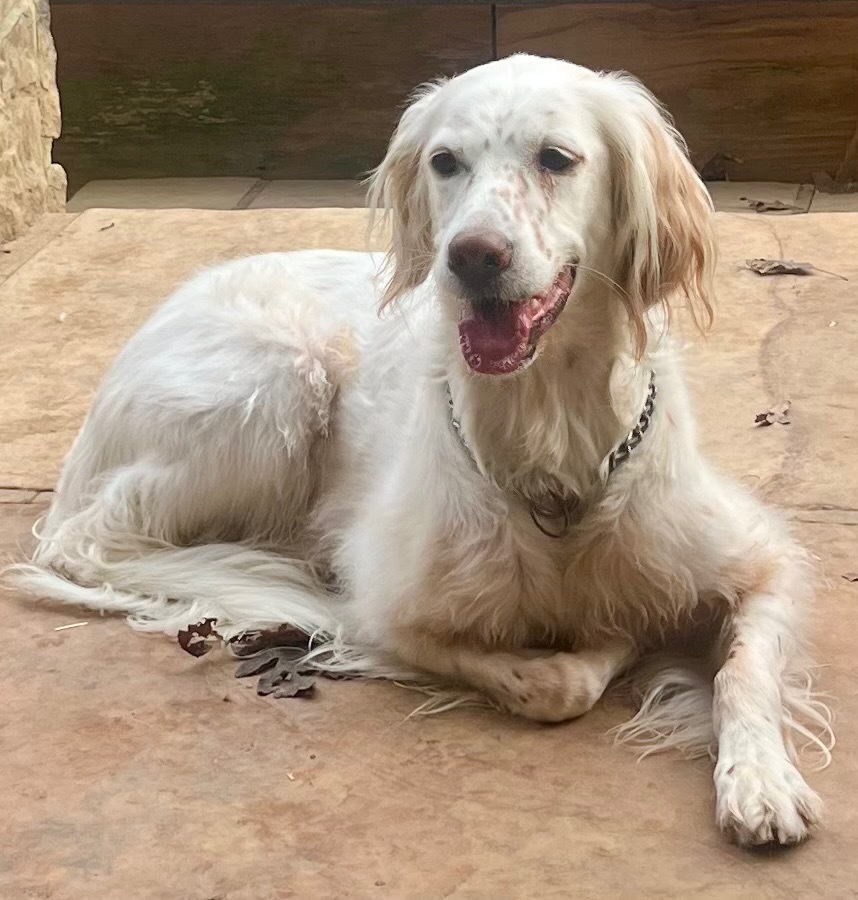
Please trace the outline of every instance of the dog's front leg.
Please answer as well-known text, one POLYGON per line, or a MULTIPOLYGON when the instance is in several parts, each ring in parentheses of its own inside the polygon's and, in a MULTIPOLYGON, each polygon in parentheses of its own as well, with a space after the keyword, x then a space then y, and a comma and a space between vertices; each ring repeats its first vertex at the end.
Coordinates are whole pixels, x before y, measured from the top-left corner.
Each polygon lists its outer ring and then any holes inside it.
POLYGON ((788 656, 795 642, 791 625, 795 610, 788 594, 760 593, 743 597, 731 623, 732 633, 725 663, 714 680, 714 722, 718 745, 718 757, 715 773, 718 825, 743 845, 798 843, 807 836, 809 827, 818 820, 821 809, 820 799, 806 784, 791 760, 784 738, 785 723, 782 680, 788 656))
POLYGON ((396 648, 398 655, 408 663, 441 676, 465 682, 485 694, 504 710, 536 721, 559 722, 578 717, 590 710, 603 694, 610 682, 634 661, 635 651, 630 643, 620 639, 608 641, 598 648, 573 653, 559 652, 535 655, 526 651, 492 651, 462 644, 442 642, 426 632, 400 631, 396 648))

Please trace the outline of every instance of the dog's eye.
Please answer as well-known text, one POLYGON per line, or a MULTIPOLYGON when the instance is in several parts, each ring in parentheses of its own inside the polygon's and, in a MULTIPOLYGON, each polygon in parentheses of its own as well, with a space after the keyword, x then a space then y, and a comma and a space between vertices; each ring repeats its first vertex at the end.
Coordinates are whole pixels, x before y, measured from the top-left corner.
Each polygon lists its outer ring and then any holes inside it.
POLYGON ((444 177, 448 177, 454 175, 459 169, 459 164, 453 153, 449 151, 440 151, 432 155, 430 162, 433 168, 437 173, 444 177))
POLYGON ((573 166, 577 160, 574 157, 554 147, 550 147, 541 149, 539 156, 539 163, 540 167, 546 170, 554 172, 561 172, 573 166))

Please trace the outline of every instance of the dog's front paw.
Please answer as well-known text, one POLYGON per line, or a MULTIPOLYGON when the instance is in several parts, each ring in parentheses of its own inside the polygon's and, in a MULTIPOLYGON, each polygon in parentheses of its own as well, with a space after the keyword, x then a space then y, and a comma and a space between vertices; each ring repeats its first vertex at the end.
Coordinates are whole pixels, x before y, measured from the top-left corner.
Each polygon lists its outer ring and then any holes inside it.
POLYGON ((822 805, 820 799, 807 785, 795 767, 783 758, 775 757, 771 760, 735 761, 720 758, 714 774, 717 794, 717 821, 720 828, 741 846, 786 845, 798 843, 808 836, 810 828, 819 821, 822 805))
POLYGON ((555 723, 579 717, 591 709, 601 695, 602 687, 591 666, 575 653, 557 653, 550 656, 522 660, 512 667, 496 693, 496 699, 506 711, 535 721, 555 723))

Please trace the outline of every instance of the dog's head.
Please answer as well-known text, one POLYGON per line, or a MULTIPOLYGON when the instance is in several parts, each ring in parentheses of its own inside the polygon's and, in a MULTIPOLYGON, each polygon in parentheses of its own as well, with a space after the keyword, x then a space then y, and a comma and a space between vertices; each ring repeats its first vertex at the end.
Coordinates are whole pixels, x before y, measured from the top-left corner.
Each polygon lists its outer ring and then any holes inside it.
POLYGON ((496 375, 521 371, 536 357, 541 343, 566 306, 599 280, 611 288, 600 295, 625 307, 637 354, 644 353, 647 334, 646 319, 649 309, 683 297, 699 322, 711 320, 709 293, 714 254, 708 194, 687 159, 684 144, 653 97, 636 80, 624 75, 601 74, 558 60, 518 55, 473 69, 455 79, 422 87, 403 115, 383 161, 371 178, 370 207, 388 208, 392 219, 392 270, 384 301, 389 304, 433 275, 444 306, 457 321, 462 352, 473 371, 496 375))

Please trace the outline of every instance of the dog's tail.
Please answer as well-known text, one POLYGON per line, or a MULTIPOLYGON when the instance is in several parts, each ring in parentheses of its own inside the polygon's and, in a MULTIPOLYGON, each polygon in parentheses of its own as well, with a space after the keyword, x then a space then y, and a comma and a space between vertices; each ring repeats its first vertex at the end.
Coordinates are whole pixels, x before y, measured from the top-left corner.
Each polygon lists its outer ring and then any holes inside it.
MULTIPOLYGON (((715 666, 707 659, 655 655, 646 659, 618 687, 618 691, 631 696, 638 711, 630 720, 614 729, 615 740, 639 752, 641 757, 666 750, 676 750, 688 758, 715 757, 717 750, 713 713, 715 666)), ((808 665, 791 673, 785 673, 782 683, 785 735, 795 756, 811 750, 817 767, 824 768, 830 761, 834 740, 830 710, 823 697, 813 690, 812 667, 808 665)))
POLYGON ((217 619, 219 633, 226 638, 245 631, 269 628, 288 623, 319 639, 332 639, 344 626, 345 604, 323 586, 307 563, 243 544, 216 543, 197 546, 175 546, 133 535, 115 536, 111 547, 42 537, 32 562, 8 568, 9 581, 39 598, 126 615, 131 626, 138 630, 172 634, 206 618, 217 619))

